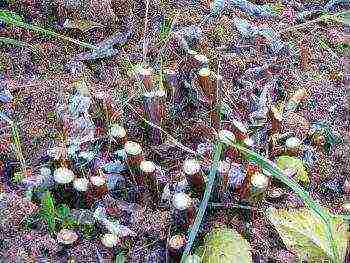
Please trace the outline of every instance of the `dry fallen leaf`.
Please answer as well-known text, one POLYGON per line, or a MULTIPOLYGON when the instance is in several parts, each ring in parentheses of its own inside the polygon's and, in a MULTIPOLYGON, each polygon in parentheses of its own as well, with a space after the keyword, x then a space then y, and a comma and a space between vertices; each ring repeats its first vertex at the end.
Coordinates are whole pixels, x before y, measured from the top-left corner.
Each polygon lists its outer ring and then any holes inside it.
POLYGON ((92 29, 96 28, 100 28, 104 27, 102 24, 95 22, 87 20, 81 19, 68 19, 70 18, 66 19, 63 25, 65 28, 78 29, 82 31, 82 32, 86 32, 92 29))
MULTIPOLYGON (((333 257, 332 247, 327 237, 326 226, 324 222, 315 213, 310 210, 306 209, 295 210, 271 209, 267 214, 270 221, 275 227, 286 245, 290 251, 295 251, 301 259, 306 260, 309 262, 330 262, 333 257)), ((343 262, 345 255, 349 233, 347 229, 347 224, 340 218, 332 218, 330 224, 332 234, 338 255, 338 262, 343 262)))

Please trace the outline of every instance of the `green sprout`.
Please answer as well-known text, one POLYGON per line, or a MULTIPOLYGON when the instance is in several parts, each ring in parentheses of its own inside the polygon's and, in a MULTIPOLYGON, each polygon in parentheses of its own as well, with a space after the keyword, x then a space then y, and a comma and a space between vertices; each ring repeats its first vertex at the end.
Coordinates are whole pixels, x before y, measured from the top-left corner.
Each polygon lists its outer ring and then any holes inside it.
POLYGON ((172 20, 173 19, 164 18, 162 22, 162 24, 160 30, 160 42, 162 42, 166 40, 169 35, 171 30, 172 20))

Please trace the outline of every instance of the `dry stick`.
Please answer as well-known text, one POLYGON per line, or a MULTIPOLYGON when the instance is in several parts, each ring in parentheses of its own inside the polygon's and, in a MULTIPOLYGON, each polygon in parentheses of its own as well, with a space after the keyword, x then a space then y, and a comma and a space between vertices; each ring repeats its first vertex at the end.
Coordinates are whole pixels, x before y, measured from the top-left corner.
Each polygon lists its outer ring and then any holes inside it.
POLYGON ((347 11, 343 12, 342 12, 331 15, 323 15, 319 17, 318 18, 307 22, 302 24, 290 27, 282 30, 278 32, 278 34, 287 33, 285 32, 301 29, 305 27, 309 26, 315 23, 320 22, 324 20, 330 19, 343 15, 344 15, 349 12, 347 11))
MULTIPOLYGON (((219 79, 221 76, 219 75, 221 63, 221 57, 218 56, 218 64, 217 73, 216 80, 217 78, 216 85, 216 114, 218 115, 219 121, 219 128, 221 131, 222 127, 222 123, 220 119, 220 110, 219 105, 221 105, 221 100, 220 102, 221 96, 221 91, 219 94, 219 79)), ((221 87, 220 91, 221 90, 223 89, 223 85, 222 84, 221 87)), ((223 80, 222 83, 223 84, 223 80)))
POLYGON ((144 32, 143 49, 143 65, 146 61, 147 49, 148 43, 146 43, 147 41, 147 37, 146 37, 148 26, 148 20, 149 6, 150 0, 146 0, 146 11, 145 15, 144 32))
POLYGON ((212 72, 207 68, 203 68, 199 71, 198 76, 198 78, 200 86, 201 89, 204 94, 207 94, 209 101, 209 115, 210 123, 213 128, 218 129, 220 125, 217 114, 217 90, 214 85, 213 81, 211 79, 212 72))

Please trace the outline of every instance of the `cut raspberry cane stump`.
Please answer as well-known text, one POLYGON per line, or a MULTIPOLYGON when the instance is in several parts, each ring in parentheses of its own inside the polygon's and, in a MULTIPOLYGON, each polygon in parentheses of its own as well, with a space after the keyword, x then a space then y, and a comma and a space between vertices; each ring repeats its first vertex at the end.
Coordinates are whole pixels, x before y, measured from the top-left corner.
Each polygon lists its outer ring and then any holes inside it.
POLYGON ((217 198, 222 201, 226 198, 228 193, 229 187, 229 176, 230 168, 231 166, 229 162, 224 161, 220 161, 218 165, 217 185, 215 188, 214 193, 217 198))
POLYGON ((172 199, 172 204, 175 209, 174 214, 176 225, 183 231, 187 231, 190 226, 194 223, 196 213, 194 204, 192 199, 188 194, 180 192, 181 193, 175 193, 172 199))
POLYGON ((70 207, 73 207, 74 193, 73 181, 75 177, 74 173, 70 169, 63 167, 59 168, 54 171, 54 180, 56 184, 53 190, 53 194, 57 203, 60 204, 66 204, 70 207))
POLYGON ((301 154, 302 150, 302 144, 301 140, 297 137, 291 137, 287 139, 285 143, 286 150, 286 154, 290 156, 298 156, 301 154))
POLYGON ((200 69, 203 68, 207 68, 208 66, 208 58, 204 55, 200 54, 199 53, 193 50, 189 50, 186 55, 185 60, 180 66, 183 72, 183 80, 184 78, 187 82, 191 81, 193 75, 197 74, 200 69))
POLYGON ((236 139, 240 141, 244 141, 247 137, 248 139, 248 131, 245 125, 241 122, 237 120, 232 120, 233 127, 233 131, 236 139))
POLYGON ((220 142, 224 143, 223 150, 222 159, 226 160, 227 158, 233 161, 239 158, 239 153, 231 144, 235 142, 236 138, 233 132, 232 132, 228 130, 220 130, 217 136, 220 142))
POLYGON ((98 175, 90 177, 90 179, 91 187, 87 193, 88 203, 89 207, 92 207, 96 202, 104 197, 108 192, 107 184, 106 183, 106 179, 104 174, 102 170, 98 170, 98 175))
POLYGON ((88 190, 89 186, 89 180, 86 178, 78 178, 73 181, 73 186, 75 191, 73 195, 74 199, 73 202, 73 206, 77 209, 84 209, 89 208, 89 205, 87 203, 87 198, 86 194, 88 190))
POLYGON ((189 50, 188 53, 188 63, 190 67, 191 70, 198 71, 202 68, 207 68, 208 66, 209 61, 207 57, 204 55, 197 52, 193 50, 189 50))
POLYGON ((143 181, 147 187, 151 192, 156 192, 157 187, 156 180, 156 165, 151 161, 147 161, 145 160, 140 163, 140 176, 144 177, 143 178, 143 181))
POLYGON ((66 248, 68 248, 72 245, 77 241, 79 237, 74 231, 66 229, 62 229, 57 235, 57 241, 61 244, 66 248))
POLYGON ((153 90, 153 70, 150 68, 142 68, 138 71, 137 76, 142 83, 145 90, 149 92, 153 90))
POLYGON ((220 124, 217 112, 217 82, 211 80, 211 71, 207 68, 201 68, 198 73, 198 78, 199 84, 203 94, 208 98, 210 122, 211 122, 211 126, 216 129, 219 129, 219 124, 220 124))
POLYGON ((167 89, 167 101, 171 102, 173 107, 178 104, 181 103, 181 97, 182 99, 178 75, 179 74, 177 70, 169 69, 165 69, 164 71, 164 75, 163 86, 164 84, 166 91, 167 89))
POLYGON ((109 135, 111 136, 112 140, 112 145, 113 151, 119 150, 123 149, 125 144, 127 141, 127 133, 124 127, 117 124, 112 124, 109 131, 109 135))
POLYGON ((121 243, 120 237, 116 234, 112 233, 106 233, 101 237, 101 241, 102 245, 112 252, 114 255, 114 251, 115 253, 118 247, 118 244, 121 243))
POLYGON ((275 134, 281 132, 282 126, 282 115, 275 107, 271 107, 268 112, 268 118, 270 119, 271 123, 271 127, 270 132, 271 134, 275 134))
POLYGON ((177 262, 180 262, 182 256, 186 243, 186 239, 185 235, 181 234, 177 235, 171 236, 169 240, 168 241, 169 256, 174 260, 177 262))
MULTIPOLYGON (((165 117, 165 106, 166 94, 164 90, 159 90, 155 92, 148 92, 144 93, 144 106, 145 116, 148 121, 157 126, 161 127, 165 117)), ((162 133, 160 129, 151 125, 149 125, 148 131, 149 137, 153 145, 160 145, 162 142, 162 133)))
POLYGON ((266 193, 266 191, 270 183, 271 179, 271 177, 267 175, 266 176, 267 172, 265 172, 265 174, 261 172, 257 166, 249 164, 247 168, 247 176, 243 184, 243 187, 241 193, 241 200, 244 201, 254 204, 258 203, 260 201, 265 197, 266 193))
POLYGON ((204 192, 205 186, 205 182, 204 180, 200 162, 194 159, 189 159, 183 162, 183 171, 186 176, 187 180, 190 184, 193 190, 198 196, 202 196, 204 192))
POLYGON ((125 150, 127 157, 127 162, 129 170, 129 172, 127 175, 129 181, 136 187, 134 190, 136 195, 135 197, 137 202, 141 202, 143 199, 145 191, 146 183, 145 185, 145 180, 141 171, 140 170, 140 166, 142 162, 143 160, 144 162, 144 154, 141 145, 135 142, 129 141, 125 143, 125 150))

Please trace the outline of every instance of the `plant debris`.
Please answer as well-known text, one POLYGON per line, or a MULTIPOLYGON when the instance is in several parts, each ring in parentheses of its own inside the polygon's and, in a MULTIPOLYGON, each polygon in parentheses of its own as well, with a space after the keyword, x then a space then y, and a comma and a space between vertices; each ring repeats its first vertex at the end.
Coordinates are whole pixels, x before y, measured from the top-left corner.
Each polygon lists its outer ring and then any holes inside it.
POLYGON ((349 262, 350 154, 350 100, 348 84, 349 28, 348 1, 329 0, 315 1, 263 1, 251 0, 161 1, 90 0, 20 1, 5 0, 0 3, 0 210, 0 262, 214 262, 349 262))

